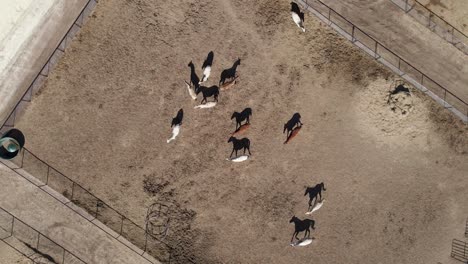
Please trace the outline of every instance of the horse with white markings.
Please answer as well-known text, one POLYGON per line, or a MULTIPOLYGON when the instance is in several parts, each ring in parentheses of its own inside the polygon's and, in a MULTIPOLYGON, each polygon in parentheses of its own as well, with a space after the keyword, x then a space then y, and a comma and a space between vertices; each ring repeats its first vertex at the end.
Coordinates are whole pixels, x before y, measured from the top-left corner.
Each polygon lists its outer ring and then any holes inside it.
POLYGON ((304 22, 304 13, 300 11, 299 7, 296 3, 292 2, 291 3, 291 13, 293 20, 300 29, 302 29, 303 32, 305 32, 305 29, 303 24, 304 22))

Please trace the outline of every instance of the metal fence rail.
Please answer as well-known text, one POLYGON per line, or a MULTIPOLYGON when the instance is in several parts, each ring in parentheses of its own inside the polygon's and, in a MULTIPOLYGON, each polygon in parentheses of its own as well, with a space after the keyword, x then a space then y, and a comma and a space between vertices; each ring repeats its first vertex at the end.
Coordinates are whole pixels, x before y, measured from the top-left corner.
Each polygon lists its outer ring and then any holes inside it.
POLYGON ((468 37, 462 32, 449 23, 426 7, 417 0, 390 0, 394 3, 408 14, 418 21, 420 23, 428 28, 436 34, 463 52, 468 55, 468 37))
POLYGON ((23 148, 16 158, 9 160, 0 160, 5 165, 68 207, 75 211, 83 217, 149 261, 153 262, 151 256, 163 263, 171 263, 183 261, 185 263, 196 263, 187 256, 180 255, 177 250, 161 239, 164 237, 159 237, 151 233, 110 206, 82 186, 71 179, 30 152, 27 148, 23 148), (132 244, 127 243, 120 238, 124 238, 132 244))
POLYGON ((65 49, 73 38, 81 28, 96 5, 97 0, 88 0, 87 4, 83 8, 74 22, 70 27, 55 49, 49 57, 44 65, 33 80, 24 94, 16 105, 11 111, 6 119, 2 121, 0 128, 0 133, 2 133, 6 130, 14 127, 15 121, 18 115, 31 100, 33 95, 39 90, 52 69, 57 63, 59 59, 63 56, 65 49))
POLYGON ((452 244, 451 257, 460 261, 465 262, 463 263, 468 263, 468 243, 460 240, 454 239, 453 238, 452 244))
POLYGON ((311 12, 357 46, 399 75, 404 79, 412 84, 417 88, 433 98, 436 101, 460 118, 466 123, 468 122, 468 104, 460 98, 432 79, 405 60, 355 25, 340 14, 319 0, 297 0, 305 9, 311 12))
POLYGON ((0 240, 12 247, 22 254, 30 259, 35 263, 44 263, 43 260, 48 263, 65 264, 86 264, 86 262, 46 236, 10 213, 1 207, 0 208, 0 240))

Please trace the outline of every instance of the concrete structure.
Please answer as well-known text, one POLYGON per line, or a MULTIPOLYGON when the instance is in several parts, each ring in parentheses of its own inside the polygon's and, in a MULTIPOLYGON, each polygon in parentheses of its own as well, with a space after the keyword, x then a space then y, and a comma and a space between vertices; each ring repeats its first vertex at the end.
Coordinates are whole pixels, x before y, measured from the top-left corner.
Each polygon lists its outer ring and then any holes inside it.
POLYGON ((4 123, 10 113, 28 89, 30 85, 47 61, 80 13, 88 2, 88 0, 43 0, 39 1, 31 0, 0 0, 1 9, 0 16, 0 124, 4 123))
POLYGON ((419 23, 414 19, 401 11, 401 9, 390 1, 372 1, 368 0, 364 1, 350 0, 328 0, 326 4, 379 41, 415 67, 466 102, 468 102, 468 57, 455 47, 444 40, 419 23))
POLYGON ((2 164, 0 164, 0 206, 24 221, 29 225, 50 238, 68 250, 88 263, 121 263, 144 264, 157 263, 156 260, 149 261, 122 243, 122 239, 119 240, 105 232, 96 225, 82 217, 77 212, 66 206, 50 195, 41 189, 2 164))

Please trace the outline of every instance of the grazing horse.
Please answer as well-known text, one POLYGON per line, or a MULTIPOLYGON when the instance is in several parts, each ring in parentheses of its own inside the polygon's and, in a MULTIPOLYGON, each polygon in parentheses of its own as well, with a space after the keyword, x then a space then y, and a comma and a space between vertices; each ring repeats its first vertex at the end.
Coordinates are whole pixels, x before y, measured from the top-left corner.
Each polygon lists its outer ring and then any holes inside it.
POLYGON ((249 155, 251 155, 250 148, 250 140, 247 138, 238 139, 234 137, 231 136, 228 141, 228 143, 232 142, 233 144, 233 149, 230 156, 230 159, 235 151, 236 157, 237 155, 237 151, 243 149, 244 151, 244 155, 246 150, 248 151, 249 155))
POLYGON ((171 123, 171 127, 178 125, 181 125, 182 124, 183 116, 184 114, 183 109, 180 109, 177 114, 176 117, 173 118, 171 123))
POLYGON ((299 113, 295 113, 292 117, 288 122, 284 124, 284 128, 283 132, 284 134, 287 130, 287 139, 289 138, 290 134, 293 130, 295 126, 300 126, 300 127, 304 124, 299 120, 301 119, 301 115, 299 113))
POLYGON ((300 11, 299 7, 296 3, 292 2, 291 3, 291 13, 293 20, 300 29, 302 29, 303 32, 305 32, 305 29, 303 25, 304 21, 304 13, 300 11))
POLYGON ((309 206, 309 210, 310 210, 312 206, 312 202, 314 199, 315 197, 315 201, 314 206, 318 199, 318 197, 320 197, 320 201, 322 201, 322 197, 321 192, 323 191, 321 190, 326 191, 325 187, 323 182, 319 184, 318 184, 313 187, 307 187, 305 192, 304 196, 308 194, 309 194, 309 203, 308 201, 309 206))
POLYGON ((213 95, 215 103, 216 102, 218 102, 219 91, 219 87, 217 86, 206 87, 201 85, 197 91, 197 94, 201 92, 203 96, 203 98, 201 102, 201 104, 203 104, 207 102, 207 98, 212 97, 213 95))
POLYGON ((192 61, 190 61, 188 65, 191 69, 191 73, 190 82, 194 85, 195 91, 196 93, 198 90, 200 85, 199 84, 200 80, 196 73, 195 68, 195 67, 192 61))
POLYGON ((224 84, 226 80, 233 78, 236 78, 236 72, 237 68, 240 64, 241 60, 239 57, 234 63, 232 67, 228 69, 223 70, 221 74, 219 85, 224 84))
POLYGON ((231 120, 235 118, 236 120, 236 130, 242 125, 241 122, 245 120, 246 120, 246 124, 250 124, 249 119, 252 114, 252 110, 251 108, 247 108, 240 112, 234 112, 231 117, 231 120))
POLYGON ((315 226, 315 221, 310 219, 307 219, 301 220, 295 216, 293 216, 289 222, 290 223, 294 223, 295 227, 295 230, 292 237, 291 242, 293 241, 294 237, 298 240, 300 239, 297 236, 299 233, 305 231, 304 239, 306 237, 310 237, 310 228, 315 229, 314 224, 315 226))

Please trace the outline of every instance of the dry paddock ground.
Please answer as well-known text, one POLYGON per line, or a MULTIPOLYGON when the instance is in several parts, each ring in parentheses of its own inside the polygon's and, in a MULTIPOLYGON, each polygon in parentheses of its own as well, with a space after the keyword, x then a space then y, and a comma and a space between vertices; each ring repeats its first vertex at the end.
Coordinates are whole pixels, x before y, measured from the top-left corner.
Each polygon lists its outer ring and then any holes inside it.
POLYGON ((155 201, 169 203, 174 209, 167 241, 201 263, 450 263, 450 243, 453 238, 461 238, 468 211, 468 128, 426 96, 412 89, 412 110, 406 115, 391 111, 386 96, 395 76, 313 17, 306 16, 307 33, 303 34, 291 21, 287 0, 249 0, 165 1, 136 0, 118 1, 102 0, 40 92, 36 95, 17 125, 27 136, 27 147, 35 153, 139 224, 143 225, 147 207, 155 201), (241 57, 239 84, 234 89, 220 94, 220 102, 215 108, 196 110, 192 107, 200 103, 190 100, 183 81, 189 79, 188 61, 193 60, 200 76, 202 62, 211 49, 214 53, 213 71, 207 85, 217 84, 221 71, 241 57), (324 206, 311 217, 316 223, 314 245, 302 248, 289 247, 289 241, 294 229, 289 220, 294 214, 303 219, 307 204, 304 188, 323 181, 326 187, 324 206), (252 127, 243 135, 251 139, 252 158, 245 163, 232 163, 225 160, 232 150, 227 140, 235 125, 229 119, 233 111, 240 111, 247 107, 253 108, 252 127), (284 145, 283 124, 296 112, 301 113, 304 127, 291 144, 284 145), (174 143, 165 143, 171 134, 170 121, 181 107, 185 114, 180 136, 174 143))

